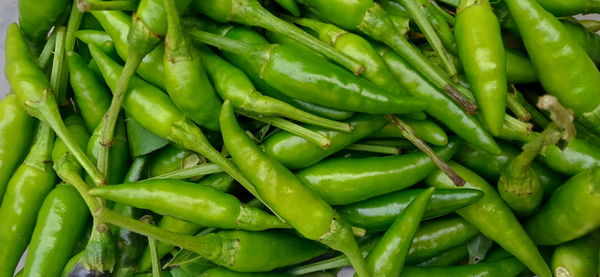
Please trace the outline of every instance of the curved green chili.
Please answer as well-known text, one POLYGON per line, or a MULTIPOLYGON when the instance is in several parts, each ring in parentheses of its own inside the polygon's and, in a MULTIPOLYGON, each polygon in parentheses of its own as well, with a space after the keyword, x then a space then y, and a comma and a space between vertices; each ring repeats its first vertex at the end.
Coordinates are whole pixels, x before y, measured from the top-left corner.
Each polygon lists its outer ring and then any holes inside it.
POLYGON ((459 57, 470 85, 485 122, 491 132, 496 135, 501 131, 504 120, 507 90, 506 61, 499 23, 487 0, 462 0, 456 16, 455 35, 459 57))
POLYGON ((242 205, 238 199, 231 195, 219 191, 213 188, 177 180, 149 180, 138 183, 134 183, 94 188, 89 191, 90 195, 144 209, 148 209, 159 214, 166 215, 193 222, 199 225, 227 229, 262 230, 274 228, 284 228, 288 226, 275 217, 267 214, 262 210, 242 205))
POLYGON ((585 237, 565 243, 556 247, 553 254, 551 263, 552 265, 553 273, 557 276, 593 276, 597 273, 598 263, 598 251, 600 247, 600 238, 598 232, 593 232, 585 237))
POLYGON ((368 269, 373 276, 397 276, 401 273, 412 242, 430 198, 435 189, 433 188, 428 188, 415 197, 403 212, 400 213, 392 225, 385 233, 381 239, 369 253, 365 259, 368 269))
POLYGON ((83 233, 89 216, 89 212, 83 200, 76 190, 72 187, 67 185, 59 185, 48 194, 41 207, 37 217, 37 223, 30 242, 28 254, 23 271, 22 276, 59 276, 71 256, 77 242, 83 233))
MULTIPOLYGON (((297 172, 296 176, 307 186, 321 196, 324 200, 333 205, 344 205, 364 200, 376 196, 399 190, 413 185, 421 181, 437 169, 436 164, 424 153, 419 152, 393 156, 358 158, 337 158, 326 160, 297 172)), ((461 143, 456 140, 451 140, 447 146, 437 149, 436 154, 442 159, 449 160, 461 143)))
POLYGON ((226 101, 223 106, 220 119, 224 142, 236 164, 249 179, 256 188, 265 203, 273 208, 277 214, 304 236, 312 240, 316 240, 334 249, 342 252, 348 256, 360 276, 369 276, 365 264, 349 226, 338 220, 334 210, 315 193, 303 185, 295 175, 282 165, 262 151, 246 134, 241 128, 237 122, 230 102, 226 101), (307 219, 305 215, 306 210, 312 211, 311 219, 307 219))
MULTIPOLYGON (((547 277, 551 276, 550 270, 532 241, 532 239, 538 239, 533 236, 530 238, 512 213, 510 209, 503 201, 493 187, 492 187, 483 179, 467 169, 455 163, 451 163, 452 168, 462 177, 467 181, 465 187, 479 189, 485 193, 484 197, 479 201, 471 206, 460 209, 456 212, 481 231, 482 234, 498 243, 505 249, 515 256, 525 264, 535 273, 541 276, 547 277), (498 228, 498 226, 503 226, 503 228, 498 228)), ((426 179, 426 183, 437 188, 456 188, 450 179, 442 172, 438 171, 426 179)))
POLYGON ((21 105, 21 103, 15 94, 10 94, 0 102, 0 160, 2 161, 0 164, 0 203, 10 179, 16 169, 23 158, 25 152, 30 143, 33 132, 34 119, 28 115, 21 105))
POLYGON ((525 269, 524 265, 517 259, 513 257, 509 257, 496 261, 467 265, 432 267, 405 267, 402 273, 402 276, 413 277, 424 276, 431 277, 454 276, 494 276, 515 277, 525 269))
MULTIPOLYGON (((343 206, 335 207, 342 218, 349 222, 353 226, 365 228, 369 231, 379 231, 387 229, 393 222, 396 217, 423 189, 406 189, 372 198, 359 202, 343 206)), ((473 189, 448 190, 444 189, 438 189, 433 194, 425 211, 424 218, 428 219, 445 215, 472 204, 476 202, 484 196, 481 191, 473 189)))
POLYGON ((528 219, 524 225, 527 231, 535 243, 541 245, 556 245, 582 236, 591 232, 600 226, 600 217, 593 211, 597 210, 600 205, 600 191, 598 187, 600 184, 600 167, 596 167, 584 171, 572 177, 556 190, 546 204, 541 207, 539 211, 535 213, 528 219))

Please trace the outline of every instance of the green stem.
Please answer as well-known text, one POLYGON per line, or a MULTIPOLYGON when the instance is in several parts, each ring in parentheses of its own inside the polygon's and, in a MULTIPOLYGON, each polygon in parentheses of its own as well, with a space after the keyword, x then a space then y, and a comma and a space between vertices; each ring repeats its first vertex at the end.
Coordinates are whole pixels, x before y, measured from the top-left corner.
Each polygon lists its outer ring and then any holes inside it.
POLYGON ((298 267, 286 272, 292 275, 303 275, 315 272, 324 271, 343 267, 351 265, 349 259, 344 255, 340 255, 332 258, 303 266, 298 267))
POLYGON ((455 19, 454 15, 447 10, 439 6, 437 2, 435 1, 429 1, 429 2, 436 12, 442 16, 446 22, 450 25, 455 25, 455 19))
POLYGON ((396 0, 404 6, 407 10, 419 28, 423 33, 431 46, 441 60, 446 70, 451 78, 456 78, 457 74, 457 70, 453 63, 449 53, 445 48, 440 38, 431 23, 429 22, 424 13, 423 10, 415 0, 396 0))
POLYGON ((331 143, 330 139, 316 132, 306 128, 302 126, 278 117, 258 116, 242 113, 243 115, 256 120, 269 124, 286 131, 299 136, 318 145, 324 149, 327 149, 331 143))
POLYGON ((56 28, 56 42, 54 50, 54 55, 53 64, 51 72, 51 78, 50 82, 53 84, 52 86, 57 99, 57 103, 61 105, 65 102, 66 98, 66 82, 64 81, 67 77, 65 70, 65 42, 66 28, 62 26, 56 28))
POLYGON ((346 148, 348 150, 367 152, 386 154, 394 155, 398 155, 401 153, 401 149, 397 147, 387 146, 373 145, 356 143, 352 145, 351 145, 346 148))
POLYGON ((113 143, 114 132, 123 100, 126 92, 127 92, 129 84, 142 60, 143 56, 137 51, 130 49, 128 57, 115 89, 113 92, 113 96, 110 107, 104 115, 102 125, 100 132, 100 142, 102 146, 99 150, 97 165, 100 173, 107 177, 108 175, 109 150, 113 143))
POLYGON ((209 242, 198 237, 174 233, 139 221, 129 217, 124 216, 104 207, 95 212, 95 217, 105 222, 127 229, 131 231, 163 242, 168 244, 175 245, 179 247, 191 250, 199 254, 208 253, 215 250, 209 242))
MULTIPOLYGON (((333 120, 326 118, 314 115, 294 107, 282 101, 268 97, 264 97, 267 99, 263 110, 271 111, 285 117, 301 122, 309 124, 343 132, 351 132, 352 128, 350 124, 333 120)), ((256 101, 255 105, 261 103, 261 101, 256 101)), ((259 113, 261 111, 256 111, 259 113)))
POLYGON ((514 86, 511 86, 509 93, 507 93, 507 106, 513 113, 518 119, 524 122, 528 122, 531 118, 532 117, 528 110, 521 104, 523 104, 520 100, 518 95, 520 95, 520 94, 516 89, 514 86))
POLYGON ((90 195, 89 195, 88 191, 90 188, 88 184, 83 180, 78 172, 74 170, 76 166, 69 158, 69 154, 64 156, 61 160, 57 161, 54 167, 59 177, 67 183, 73 186, 79 193, 88 207, 91 213, 94 213, 100 206, 98 200, 90 195))
POLYGON ((515 100, 519 102, 519 104, 525 108, 530 115, 531 117, 531 121, 536 125, 542 128, 546 128, 550 123, 550 122, 547 117, 528 101, 521 92, 515 90, 514 97, 515 95, 515 100))
POLYGON ((188 35, 193 39, 212 46, 219 48, 224 51, 235 53, 243 53, 247 51, 248 47, 252 47, 252 44, 244 42, 234 40, 223 37, 222 36, 203 31, 196 28, 192 28, 194 29, 188 30, 188 35))
MULTIPOLYGON (((154 239, 149 237, 148 238, 148 246, 151 258, 152 268, 152 276, 155 277, 160 277, 160 263, 157 251, 156 243, 154 239)), ((141 217, 140 221, 145 223, 147 224, 154 225, 154 223, 152 217, 148 215, 141 217)))
MULTIPOLYGON (((65 53, 67 53, 74 50, 75 44, 76 39, 75 34, 79 29, 83 17, 83 13, 78 9, 72 8, 68 23, 67 24, 67 33, 65 39, 65 53)), ((77 0, 74 0, 76 4, 77 0)))
POLYGON ((57 39, 57 33, 55 30, 50 36, 47 41, 38 58, 38 64, 41 68, 45 70, 49 65, 51 58, 53 55, 53 53, 57 39))
POLYGON ((416 135, 411 127, 397 117, 392 115, 386 115, 387 119, 400 130, 403 136, 414 144, 417 148, 428 156, 453 182, 456 186, 460 187, 465 184, 465 180, 456 174, 456 173, 445 161, 438 157, 434 151, 424 142, 419 138, 416 135))
POLYGON ((208 163, 203 164, 170 172, 149 178, 146 180, 163 179, 178 179, 178 180, 196 177, 211 174, 223 172, 223 170, 219 165, 208 163))
POLYGON ((263 28, 286 36, 325 56, 348 69, 356 75, 360 75, 364 71, 364 67, 354 59, 338 51, 334 48, 326 44, 295 26, 275 16, 261 6, 257 0, 248 0, 240 10, 240 14, 236 15, 243 24, 262 27, 263 28))
POLYGON ((137 3, 134 1, 121 0, 111 1, 82 0, 76 0, 78 9, 82 12, 86 12, 100 10, 106 10, 129 11, 135 11, 137 8, 137 3))

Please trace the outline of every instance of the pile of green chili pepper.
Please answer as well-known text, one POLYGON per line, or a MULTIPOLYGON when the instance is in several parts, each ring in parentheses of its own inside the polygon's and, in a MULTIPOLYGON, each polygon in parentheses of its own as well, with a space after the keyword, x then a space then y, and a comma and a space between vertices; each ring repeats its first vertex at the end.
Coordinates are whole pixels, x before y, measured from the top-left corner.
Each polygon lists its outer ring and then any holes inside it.
POLYGON ((19 20, 6 30, 5 74, 11 89, 0 103, 0 277, 25 276, 207 277, 280 276, 489 276, 592 277, 600 275, 600 70, 600 21, 579 20, 573 15, 600 13, 600 0, 47 0, 19 0, 19 20))

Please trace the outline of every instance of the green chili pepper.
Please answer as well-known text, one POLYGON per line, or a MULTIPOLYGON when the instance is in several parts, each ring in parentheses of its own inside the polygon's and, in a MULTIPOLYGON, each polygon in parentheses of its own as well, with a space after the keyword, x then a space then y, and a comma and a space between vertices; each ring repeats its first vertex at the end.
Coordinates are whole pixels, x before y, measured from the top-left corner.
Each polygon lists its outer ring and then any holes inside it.
POLYGON ((402 271, 403 266, 414 236, 418 228, 425 210, 428 204, 429 200, 435 189, 430 187, 414 198, 404 211, 399 214, 394 222, 374 248, 370 251, 365 260, 370 273, 374 276, 399 276, 402 271))
POLYGON ((6 98, 0 101, 0 160, 2 161, 0 164, 0 200, 3 196, 9 181, 14 172, 22 160, 27 148, 29 145, 33 131, 33 125, 34 121, 23 108, 17 96, 13 94, 9 94, 6 98))
POLYGON ((433 66, 422 54, 416 47, 411 44, 400 34, 388 15, 379 5, 370 0, 353 1, 349 2, 342 0, 330 1, 332 0, 303 0, 298 2, 304 4, 312 8, 321 17, 346 30, 353 31, 360 31, 375 40, 381 41, 389 46, 396 51, 436 87, 443 90, 466 110, 471 114, 476 109, 475 105, 468 99, 460 94, 448 76, 433 66))
POLYGON ((412 277, 419 276, 437 277, 446 276, 494 276, 515 277, 525 269, 524 265, 517 259, 513 257, 509 257, 497 261, 466 265, 434 267, 405 267, 402 273, 402 276, 412 277))
POLYGON ((69 69, 71 84, 74 94, 76 103, 86 124, 88 131, 93 132, 102 120, 102 117, 110 105, 110 94, 105 86, 84 62, 78 54, 70 51, 67 55, 67 59, 69 63, 69 69))
POLYGON ((406 262, 409 264, 416 264, 441 254, 448 250, 464 244, 468 242, 474 238, 479 234, 479 230, 465 220, 459 217, 448 217, 432 221, 427 221, 421 224, 415 235, 410 248, 406 262))
POLYGON ((202 157, 195 152, 179 148, 172 145, 167 145, 167 146, 151 154, 151 158, 152 162, 148 165, 147 170, 148 176, 151 177, 157 176, 174 171, 194 166, 202 163, 202 157))
POLYGON ((25 106, 27 111, 32 115, 40 119, 51 126, 56 133, 65 143, 72 154, 90 176, 95 184, 102 184, 105 182, 103 178, 86 156, 82 150, 74 143, 67 130, 60 116, 57 103, 52 91, 52 89, 41 68, 38 66, 29 50, 26 42, 20 31, 19 27, 15 24, 11 24, 7 30, 6 51, 6 66, 5 71, 11 87, 19 99, 25 106))
POLYGON ((565 16, 581 14, 597 13, 600 12, 600 1, 596 0, 536 0, 544 9, 556 16, 565 16))
POLYGON ((265 273, 267 272, 259 273, 242 273, 229 270, 225 268, 221 268, 217 267, 218 268, 212 268, 204 272, 199 276, 204 277, 262 277, 260 276, 269 277, 277 277, 292 276, 287 274, 271 273, 265 273))
MULTIPOLYGON (((385 230, 391 225, 398 214, 403 211, 406 207, 423 189, 405 189, 397 192, 391 193, 348 205, 336 207, 336 209, 342 218, 349 222, 353 226, 364 228, 370 231, 378 231, 385 230)), ((470 205, 476 202, 484 196, 480 190, 468 189, 452 190, 438 189, 433 194, 425 211, 424 218, 428 219, 448 214, 456 210, 470 205)))
POLYGON ((89 212, 83 200, 76 190, 72 187, 67 185, 59 185, 48 194, 41 207, 38 215, 37 220, 30 244, 28 254, 22 276, 59 276, 70 257, 80 236, 82 235, 89 212))
POLYGON ((364 138, 386 125, 388 122, 383 116, 358 114, 346 121, 352 126, 352 132, 348 133, 330 130, 322 128, 307 126, 308 129, 313 130, 331 139, 331 143, 328 149, 324 149, 313 143, 299 136, 286 132, 279 132, 272 135, 264 141, 262 146, 265 152, 287 168, 294 169, 306 167, 315 164, 326 157, 331 155, 364 138))
POLYGON ((253 232, 243 231, 221 231, 217 233, 212 233, 199 237, 176 234, 117 214, 105 208, 97 214, 100 219, 150 237, 194 251, 214 263, 235 271, 246 272, 262 272, 299 263, 325 253, 325 248, 310 241, 280 232, 270 231, 253 232))
MULTIPOLYGON (((424 141, 432 144, 438 146, 443 146, 448 143, 448 139, 447 135, 444 130, 431 120, 416 120, 408 118, 403 117, 402 119, 406 124, 412 128, 416 135, 424 141)), ((380 130, 370 135, 369 138, 404 138, 401 132, 397 127, 392 124, 389 124, 380 130)))
POLYGON ((273 15, 267 10, 256 0, 244 0, 240 1, 224 0, 202 0, 200 1, 193 1, 193 7, 205 15, 218 22, 227 22, 231 21, 245 25, 261 27, 271 31, 281 33, 297 41, 318 52, 346 68, 355 74, 360 75, 364 69, 361 65, 352 58, 337 51, 332 47, 311 36, 299 28, 273 15))
POLYGON ((334 210, 315 193, 303 185, 295 175, 282 165, 262 151, 244 132, 236 121, 230 102, 226 101, 223 106, 220 119, 224 142, 236 164, 240 169, 250 180, 266 204, 270 206, 288 223, 304 236, 312 240, 317 240, 333 249, 343 252, 351 260, 354 267, 360 276, 369 276, 365 264, 349 226, 338 220, 334 210), (307 220, 305 210, 310 210, 312 214, 311 218, 307 220))
POLYGON ((272 45, 262 46, 233 40, 195 29, 188 32, 192 37, 205 43, 219 47, 226 51, 232 52, 245 58, 247 63, 253 66, 252 70, 270 85, 292 97, 309 102, 317 103, 334 108, 363 112, 382 114, 387 113, 409 113, 421 110, 427 106, 425 102, 411 97, 394 94, 380 88, 365 80, 350 74, 344 69, 326 61, 310 56, 303 56, 294 49, 284 45, 272 45))
MULTIPOLYGON (((297 177, 307 186, 321 196, 324 200, 333 205, 344 205, 364 200, 376 196, 403 189, 418 183, 436 170, 437 166, 428 156, 421 152, 393 156, 358 158, 354 159, 346 158, 337 158, 326 160, 297 172, 297 177)), ((439 149, 435 152, 441 159, 448 160, 459 147, 460 143, 457 139, 450 141, 447 146, 439 149)))
MULTIPOLYGON (((120 11, 92 11, 91 14, 101 23, 102 27, 111 38, 117 52, 121 59, 127 59, 129 50, 129 46, 127 38, 132 20, 132 17, 120 11)), ((163 64, 164 48, 160 44, 144 57, 141 62, 136 71, 143 79, 164 90, 165 86, 164 69, 163 64)))
POLYGON ((600 37, 597 33, 588 31, 580 24, 564 20, 560 23, 566 28, 567 32, 582 46, 587 53, 589 57, 593 60, 595 64, 600 64, 600 37))
MULTIPOLYGON (((530 238, 512 213, 510 209, 503 201, 493 187, 492 187, 480 177, 467 169, 455 163, 450 163, 451 167, 462 177, 467 181, 465 187, 479 189, 485 193, 484 197, 476 203, 459 210, 456 212, 481 231, 482 234, 498 243, 509 252, 514 255, 526 265, 535 273, 540 276, 551 276, 550 270, 544 261, 539 252, 533 243, 531 239, 538 239, 533 236, 530 238), (497 227, 502 225, 502 229, 497 227)), ((456 188, 451 180, 442 172, 438 171, 426 179, 426 183, 437 188, 456 188)))
MULTIPOLYGON (((121 183, 127 171, 127 166, 129 163, 129 145, 128 145, 125 127, 125 123, 122 116, 120 116, 116 126, 115 135, 110 149, 109 162, 110 160, 108 174, 105 176, 108 184, 114 184, 121 183)), ((100 133, 104 122, 100 122, 100 123, 93 132, 87 145, 87 149, 88 155, 93 162, 97 161, 102 147, 104 147, 101 143, 101 135, 100 133)))
POLYGON ((115 59, 119 59, 119 57, 114 44, 111 37, 107 33, 103 31, 93 30, 80 30, 75 33, 76 38, 87 44, 93 44, 102 49, 106 53, 115 59))
POLYGON ((477 119, 468 115, 456 104, 449 99, 427 81, 396 53, 387 48, 377 48, 380 54, 392 72, 404 87, 414 96, 430 102, 429 108, 425 109, 427 113, 441 122, 463 139, 491 153, 499 153, 500 151, 496 143, 487 130, 481 125, 477 119))
POLYGON ((196 123, 212 130, 219 130, 218 119, 218 111, 220 111, 221 103, 209 81, 199 53, 195 49, 183 32, 182 26, 180 24, 180 18, 174 0, 163 0, 163 4, 167 15, 168 29, 165 40, 165 53, 164 58, 165 80, 167 91, 176 106, 189 118, 196 123))
POLYGON ((596 133, 600 133, 600 124, 598 124, 600 117, 600 73, 592 61, 587 55, 584 50, 557 19, 546 11, 535 0, 506 0, 505 2, 520 33, 541 82, 547 92, 557 97, 563 105, 573 110, 580 121, 596 133))
POLYGON ((506 63, 506 58, 498 21, 488 1, 484 0, 462 0, 456 18, 455 35, 459 57, 462 63, 466 76, 469 81, 474 95, 488 129, 495 135, 500 133, 504 120, 507 90, 506 63))
POLYGON ((140 208, 150 210, 160 214, 171 216, 205 226, 229 229, 262 230, 273 228, 286 228, 286 225, 275 217, 267 214, 262 210, 242 205, 238 199, 231 195, 224 193, 212 188, 176 180, 150 180, 140 183, 132 183, 113 186, 98 187, 90 190, 90 194, 94 196, 140 208))
POLYGON ((538 81, 537 73, 535 71, 531 62, 528 57, 521 53, 516 51, 509 48, 505 48, 506 60, 506 75, 508 83, 513 84, 533 83, 538 81))
POLYGON ((424 267, 443 267, 455 265, 466 258, 469 254, 467 244, 463 244, 463 245, 456 247, 441 253, 441 254, 437 255, 417 264, 417 266, 424 267))
POLYGON ((524 226, 536 244, 541 245, 556 245, 582 236, 591 232, 600 226, 600 218, 597 213, 591 212, 595 210, 599 204, 598 198, 600 197, 597 186, 600 184, 600 167, 596 167, 579 173, 571 178, 554 192, 552 196, 545 205, 528 219, 524 226))
POLYGON ((0 227, 0 252, 1 276, 12 276, 21 255, 29 243, 35 224, 37 213, 47 195, 53 188, 55 184, 55 176, 50 163, 54 137, 53 133, 49 125, 42 123, 38 129, 36 137, 29 153, 21 165, 17 169, 8 183, 7 188, 0 207, 0 214, 5 221, 0 227))
POLYGON ((582 238, 574 240, 558 246, 555 248, 552 258, 552 267, 553 271, 556 276, 593 276, 597 273, 598 263, 598 254, 600 239, 598 232, 594 232, 582 238))
MULTIPOLYGON (((313 114, 336 120, 341 120, 346 119, 352 116, 353 112, 334 109, 311 103, 292 98, 270 86, 257 74, 252 71, 252 66, 248 65, 242 57, 226 51, 223 54, 228 60, 244 72, 251 80, 254 85, 263 93, 268 96, 281 100, 298 108, 313 114)), ((184 23, 191 27, 199 27, 232 39, 264 45, 268 45, 268 41, 257 32, 247 28, 236 26, 222 26, 206 21, 195 19, 187 19, 184 23)), ((296 47, 305 47, 297 41, 288 38, 282 35, 277 35, 285 38, 296 47)), ((307 48, 308 52, 319 56, 319 54, 307 48)), ((276 33, 269 32, 275 36, 276 33)))
MULTIPOLYGON (((142 236, 136 233, 130 231, 124 228, 114 227, 112 231, 114 237, 118 248, 118 259, 114 271, 114 276, 131 276, 136 270, 137 264, 144 250, 146 243, 146 239, 142 236)), ((134 182, 143 178, 149 158, 148 156, 144 156, 135 159, 132 163, 124 179, 127 182, 134 182)), ((140 218, 142 215, 142 211, 133 207, 119 203, 115 203, 113 206, 113 210, 119 214, 133 218, 140 218)))
POLYGON ((19 1, 19 24, 26 36, 34 42, 34 44, 39 44, 43 42, 51 28, 60 20, 64 19, 70 1, 66 0, 56 0, 39 2, 32 0, 26 0, 22 1, 19 1))
MULTIPOLYGON (((137 78, 133 78, 129 89, 124 99, 123 106, 132 117, 141 125, 160 137, 168 139, 185 148, 193 150, 218 165, 226 172, 233 177, 245 188, 255 196, 258 195, 252 185, 238 170, 231 162, 223 157, 209 142, 200 129, 187 119, 172 103, 168 97, 161 91, 155 87, 137 78)), ((122 70, 120 66, 109 58, 96 47, 91 45, 90 50, 104 77, 110 87, 114 87, 122 70)))
MULTIPOLYGON (((500 176, 500 172, 507 162, 517 156, 519 150, 513 146, 504 142, 500 142, 499 145, 502 151, 500 155, 492 155, 473 146, 465 142, 453 157, 453 159, 467 167, 486 179, 491 183, 497 183, 500 176)), ((533 161, 531 167, 536 173, 540 179, 545 198, 549 197, 558 187, 564 183, 565 178, 544 165, 533 161)))
POLYGON ((235 107, 243 111, 264 116, 283 116, 306 123, 342 131, 350 131, 350 126, 346 123, 342 123, 319 117, 303 111, 277 99, 262 95, 254 87, 251 81, 246 77, 242 71, 222 59, 203 46, 199 46, 199 51, 202 55, 202 61, 206 66, 210 78, 220 96, 224 99, 230 100, 235 107))

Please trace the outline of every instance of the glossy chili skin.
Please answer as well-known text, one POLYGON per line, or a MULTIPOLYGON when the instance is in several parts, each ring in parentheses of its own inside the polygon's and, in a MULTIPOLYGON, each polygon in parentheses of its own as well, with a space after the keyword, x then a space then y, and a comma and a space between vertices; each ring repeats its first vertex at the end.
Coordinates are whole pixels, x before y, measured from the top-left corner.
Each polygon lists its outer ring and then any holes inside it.
POLYGON ((0 199, 3 196, 9 181, 14 172, 22 160, 27 148, 30 144, 34 129, 34 118, 30 117, 21 105, 21 103, 15 94, 10 94, 0 102, 0 160, 2 161, 0 164, 0 199))
POLYGON ((348 256, 357 271, 362 276, 368 275, 364 262, 349 226, 344 222, 339 220, 334 210, 314 192, 306 187, 294 174, 273 158, 264 153, 246 134, 236 121, 231 104, 226 101, 221 112, 220 122, 224 142, 237 166, 247 177, 255 187, 262 200, 283 219, 305 237, 312 240, 317 240, 333 249, 341 251, 348 256), (311 218, 307 219, 305 213, 308 209, 313 212, 311 218))
MULTIPOLYGON (((416 120, 408 118, 403 117, 402 119, 415 133, 419 138, 428 143, 438 146, 445 146, 448 142, 448 137, 444 130, 432 121, 428 120, 416 120)), ((389 124, 380 130, 369 136, 371 138, 404 138, 399 128, 391 124, 389 124)))
POLYGON ((596 13, 600 12, 600 1, 596 0, 536 0, 544 9, 556 16, 567 16, 581 14, 596 13))
POLYGON ((568 180, 560 187, 556 190, 546 204, 542 206, 540 210, 531 216, 524 225, 527 231, 536 244, 541 245, 556 245, 582 236, 591 232, 600 226, 600 218, 597 213, 591 212, 596 210, 600 204, 600 195, 598 187, 600 184, 600 167, 595 167, 579 173, 568 180))
MULTIPOLYGON (((127 41, 127 34, 129 33, 130 25, 132 20, 130 16, 120 11, 92 11, 91 14, 99 21, 106 32, 112 39, 118 54, 122 59, 126 59, 128 55, 129 45, 127 41)), ((162 89, 165 89, 165 82, 163 61, 164 53, 164 47, 161 45, 156 47, 144 57, 137 69, 137 73, 145 80, 162 89)))
POLYGON ((93 132, 102 120, 102 117, 110 105, 110 93, 103 83, 88 66, 76 52, 68 52, 67 59, 69 65, 70 81, 74 92, 75 100, 87 127, 89 132, 93 132))
POLYGON ((462 0, 456 16, 455 35, 458 52, 465 73, 485 122, 492 134, 497 134, 501 131, 504 121, 507 89, 506 60, 499 22, 494 14, 488 0, 462 0))
MULTIPOLYGON (((326 160, 297 172, 296 176, 307 186, 320 195, 324 200, 333 205, 345 205, 406 188, 419 182, 434 172, 438 168, 428 156, 421 152, 398 155, 379 157, 355 158, 337 158, 326 160)), ((448 160, 459 147, 460 143, 457 139, 450 141, 447 146, 438 149, 436 153, 441 159, 448 160)))
POLYGON ((188 32, 193 38, 222 49, 243 56, 252 67, 252 70, 268 84, 291 97, 311 103, 317 103, 328 107, 345 110, 378 114, 393 113, 397 114, 410 113, 423 110, 429 105, 422 100, 409 96, 402 96, 388 91, 352 74, 343 68, 320 58, 311 55, 307 56, 293 48, 285 45, 267 45, 263 46, 232 40, 197 30, 188 32))
POLYGON ((423 222, 415 234, 408 255, 406 262, 409 264, 414 264, 422 262, 468 242, 474 238, 479 234, 479 230, 462 218, 456 217, 447 217, 431 221, 423 222))
POLYGON ((59 276, 72 254, 78 240, 84 231, 89 216, 89 212, 85 203, 79 194, 72 186, 66 185, 59 185, 49 193, 42 205, 38 214, 37 221, 29 247, 29 250, 22 276, 59 276))
POLYGON ((166 89, 174 103, 186 116, 196 123, 207 128, 215 131, 219 131, 218 116, 221 106, 221 102, 213 88, 208 78, 206 70, 201 60, 200 55, 191 42, 183 32, 183 27, 180 23, 180 18, 174 1, 166 1, 159 0, 163 5, 167 15, 168 27, 165 40, 164 68, 166 89))
POLYGON ((585 51, 561 24, 559 20, 545 10, 535 0, 506 0, 505 2, 518 28, 522 38, 541 83, 547 92, 557 97, 561 103, 575 112, 577 118, 589 128, 595 132, 600 132, 600 78, 600 73, 585 51))
POLYGON ((119 57, 112 39, 106 32, 98 30, 80 30, 75 33, 76 38, 86 44, 93 44, 100 48, 114 59, 120 59, 119 57))
POLYGON ((496 276, 515 277, 525 269, 525 266, 519 260, 514 257, 509 257, 496 261, 479 263, 477 264, 467 265, 433 267, 413 267, 409 266, 404 269, 402 276, 416 277, 421 276, 435 277, 448 276, 496 276))
POLYGON ((457 104, 452 101, 438 89, 433 86, 396 53, 387 48, 379 48, 378 51, 392 72, 403 86, 415 97, 429 101, 430 105, 425 112, 441 122, 451 130, 466 141, 472 143, 480 148, 492 153, 499 153, 499 149, 496 143, 489 133, 475 117, 469 115, 457 104))
POLYGON ((202 163, 202 157, 193 151, 182 149, 172 145, 168 145, 163 148, 151 154, 151 161, 147 167, 147 176, 152 177, 193 166, 202 163))
POLYGON ((415 197, 403 212, 398 215, 394 222, 375 246, 369 253, 366 258, 366 263, 370 273, 374 276, 397 276, 401 273, 412 242, 430 198, 435 189, 433 188, 428 188, 415 197))
POLYGON ((551 263, 553 272, 556 276, 562 276, 567 273, 571 276, 593 276, 597 273, 598 263, 598 252, 600 245, 600 238, 598 232, 594 232, 586 236, 563 244, 556 247, 553 254, 551 263))
MULTIPOLYGON (((495 156, 478 149, 467 143, 463 144, 454 156, 453 159, 469 168, 492 183, 496 183, 500 176, 500 172, 506 163, 518 154, 519 150, 513 146, 504 142, 498 143, 502 150, 501 154, 495 156)), ((540 179, 544 192, 545 197, 549 197, 556 189, 564 183, 565 179, 562 175, 557 173, 545 166, 535 161, 530 165, 540 179)))
POLYGON ((231 195, 219 191, 213 188, 177 180, 148 180, 141 183, 129 183, 113 186, 98 187, 90 190, 91 195, 143 209, 147 209, 163 215, 167 215, 190 221, 203 226, 227 229, 241 229, 257 231, 273 228, 284 228, 288 226, 275 217, 266 213, 262 210, 242 205, 238 199, 231 195))
MULTIPOLYGON (((391 225, 398 214, 403 211, 406 207, 423 189, 406 189, 372 198, 359 202, 343 206, 335 207, 340 216, 353 226, 365 228, 369 231, 381 231, 386 229, 391 225)), ((428 219, 444 215, 477 202, 484 195, 481 191, 473 189, 450 190, 444 189, 438 189, 433 194, 426 209, 423 218, 428 219)))
MULTIPOLYGON (((533 242, 518 221, 510 209, 499 196, 495 189, 484 180, 471 171, 454 162, 449 163, 456 173, 467 181, 465 187, 479 189, 485 193, 484 197, 474 204, 468 207, 463 208, 457 211, 458 214, 480 230, 482 234, 498 243, 509 252, 515 255, 534 272, 540 276, 551 276, 550 270, 543 259, 533 242), (503 226, 503 228, 498 228, 498 226, 503 226)), ((444 174, 439 171, 426 178, 426 183, 437 188, 456 188, 450 179, 444 174)))
POLYGON ((305 126, 309 129, 317 132, 331 139, 332 142, 326 150, 307 140, 296 135, 286 132, 279 132, 272 135, 265 141, 262 146, 265 152, 270 156, 286 167, 291 169, 295 169, 307 167, 317 163, 326 157, 329 156, 366 137, 372 133, 384 127, 388 122, 383 116, 374 115, 358 114, 346 121, 351 125, 352 129, 351 133, 329 130, 319 127, 305 126))
POLYGON ((468 257, 469 253, 468 252, 468 244, 463 244, 463 245, 450 249, 436 256, 430 258, 424 261, 417 264, 417 266, 426 267, 433 267, 450 266, 458 264, 461 261, 468 257))
POLYGON ((54 187, 56 177, 51 164, 47 162, 51 160, 52 149, 54 142, 53 133, 48 125, 40 124, 36 138, 29 153, 23 162, 16 170, 8 183, 7 188, 0 207, 0 214, 5 221, 0 227, 0 265, 1 263, 0 276, 12 276, 22 253, 26 248, 31 238, 35 225, 37 214, 46 196, 54 187))
POLYGON ((63 18, 65 14, 70 1, 66 0, 56 0, 39 2, 34 0, 26 0, 24 1, 19 1, 19 24, 27 37, 35 43, 38 44, 43 43, 44 40, 49 31, 57 22, 63 18))
POLYGON ((585 27, 578 23, 567 21, 561 21, 562 25, 566 28, 568 33, 584 48, 588 55, 596 64, 600 64, 600 37, 597 33, 591 32, 585 29, 585 27))

